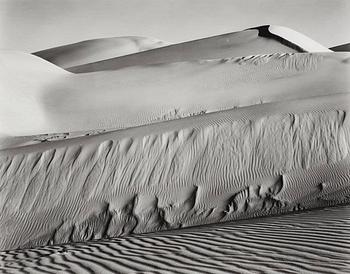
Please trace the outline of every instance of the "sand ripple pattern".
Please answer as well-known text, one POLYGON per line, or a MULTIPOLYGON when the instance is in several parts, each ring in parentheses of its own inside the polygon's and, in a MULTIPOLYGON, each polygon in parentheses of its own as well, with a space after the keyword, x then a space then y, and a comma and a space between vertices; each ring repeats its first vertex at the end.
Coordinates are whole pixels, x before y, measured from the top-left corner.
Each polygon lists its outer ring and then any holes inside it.
MULTIPOLYGON (((38 145, 3 152, 0 158, 0 249, 4 250, 94 240, 200 225, 333 205, 350 201, 350 182, 349 130, 346 120, 346 112, 339 110, 330 111, 280 114, 261 117, 255 120, 229 120, 225 122, 215 119, 213 124, 198 128, 192 127, 149 133, 140 131, 150 130, 150 126, 117 132, 111 140, 107 135, 107 140, 75 144, 63 141, 60 147, 38 145)), ((170 123, 164 123, 162 127, 168 127, 170 123)))
POLYGON ((150 273, 327 273, 350 273, 350 206, 335 207, 295 214, 192 228, 165 232, 161 232, 71 245, 49 246, 33 249, 16 250, 0 253, 1 273, 5 274, 22 273, 150 273))

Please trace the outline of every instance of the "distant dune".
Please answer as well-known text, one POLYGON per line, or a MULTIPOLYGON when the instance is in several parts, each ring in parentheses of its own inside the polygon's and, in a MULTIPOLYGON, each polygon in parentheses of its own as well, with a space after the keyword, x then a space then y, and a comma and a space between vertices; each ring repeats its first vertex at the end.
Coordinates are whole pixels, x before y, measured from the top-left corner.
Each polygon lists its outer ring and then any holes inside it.
POLYGON ((42 58, 60 67, 65 68, 76 66, 108 59, 152 49, 168 45, 170 43, 151 38, 131 36, 125 37, 104 38, 89 40, 67 45, 48 49, 33 53, 33 54, 42 58))
POLYGON ((68 68, 70 72, 79 73, 106 70, 113 70, 129 66, 154 64, 174 62, 191 61, 201 59, 218 59, 230 57, 237 57, 262 54, 296 52, 329 52, 330 50, 305 36, 288 28, 277 26, 268 26, 268 25, 250 29, 192 41, 186 42, 148 51, 117 58, 113 58, 98 62, 68 68))
POLYGON ((267 37, 281 41, 282 44, 285 44, 300 51, 313 52, 327 52, 331 51, 322 45, 308 37, 292 29, 281 26, 271 25, 269 26, 258 27, 259 31, 260 31, 261 35, 267 37))

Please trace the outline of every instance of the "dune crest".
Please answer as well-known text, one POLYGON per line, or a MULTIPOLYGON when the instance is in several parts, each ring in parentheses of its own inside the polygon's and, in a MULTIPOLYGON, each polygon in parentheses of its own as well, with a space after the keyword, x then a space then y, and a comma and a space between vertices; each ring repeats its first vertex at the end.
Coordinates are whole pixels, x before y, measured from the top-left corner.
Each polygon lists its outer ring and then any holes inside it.
POLYGON ((175 62, 192 61, 200 59, 219 59, 229 57, 239 57, 243 56, 276 53, 313 52, 332 52, 324 47, 307 37, 297 32, 285 27, 266 25, 249 29, 242 31, 229 33, 182 43, 171 45, 161 48, 148 51, 91 63, 67 68, 70 72, 79 73, 107 70, 113 70, 136 65, 145 65, 175 62))
POLYGON ((286 27, 273 25, 269 25, 271 26, 267 26, 268 30, 267 32, 268 32, 267 36, 272 35, 278 36, 279 38, 283 39, 285 43, 294 45, 300 49, 306 52, 332 52, 332 50, 331 50, 299 32, 296 31, 292 29, 286 27))
POLYGON ((131 54, 169 45, 170 43, 153 38, 151 38, 132 36, 126 36, 124 37, 103 38, 97 39, 89 40, 39 51, 34 53, 33 54, 46 60, 60 67, 65 68, 103 60, 131 54))

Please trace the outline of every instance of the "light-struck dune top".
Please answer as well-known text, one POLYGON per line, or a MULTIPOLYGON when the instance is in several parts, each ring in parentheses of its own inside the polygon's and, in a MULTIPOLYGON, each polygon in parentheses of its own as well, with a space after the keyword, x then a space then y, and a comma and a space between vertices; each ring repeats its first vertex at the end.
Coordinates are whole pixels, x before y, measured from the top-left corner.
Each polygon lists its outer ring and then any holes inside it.
POLYGON ((332 50, 331 50, 308 37, 304 35, 301 33, 289 28, 282 26, 280 26, 272 25, 268 27, 269 32, 273 35, 275 35, 299 47, 305 51, 310 52, 332 52, 332 50))
POLYGON ((132 36, 126 36, 124 37, 117 37, 94 39, 48 49, 33 53, 33 54, 61 67, 66 68, 116 57, 130 54, 165 46, 170 43, 153 38, 132 36))
POLYGON ((113 70, 134 65, 142 65, 175 62, 196 60, 201 59, 217 59, 229 57, 236 57, 261 54, 280 52, 278 53, 295 52, 330 52, 330 50, 307 37, 295 31, 285 27, 265 25, 249 29, 242 31, 229 33, 197 40, 185 42, 147 51, 119 57, 94 62, 68 68, 70 72, 79 73, 106 70, 113 70))
POLYGON ((69 73, 46 62, 37 57, 19 53, 6 53, 1 57, 0 92, 1 99, 0 116, 0 135, 14 136, 33 135, 51 133, 63 133, 79 131, 92 131, 102 129, 114 129, 130 127, 226 109, 270 102, 339 93, 349 91, 350 83, 349 76, 349 53, 330 53, 318 54, 314 53, 276 54, 177 63, 148 66, 130 67, 120 70, 78 74, 69 73))

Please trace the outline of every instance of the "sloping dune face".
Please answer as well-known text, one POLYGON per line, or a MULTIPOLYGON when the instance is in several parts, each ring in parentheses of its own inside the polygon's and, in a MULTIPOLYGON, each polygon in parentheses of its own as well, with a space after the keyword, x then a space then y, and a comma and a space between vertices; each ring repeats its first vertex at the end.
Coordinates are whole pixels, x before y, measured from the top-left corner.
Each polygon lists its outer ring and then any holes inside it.
POLYGON ((123 37, 105 38, 90 40, 68 45, 53 48, 33 53, 35 55, 63 68, 71 67, 99 61, 116 57, 135 53, 161 47, 168 45, 170 43, 152 38, 131 36, 129 37, 123 37))
POLYGON ((1 101, 0 116, 0 134, 10 136, 37 135, 51 133, 88 132, 124 128, 222 110, 270 102, 347 92, 350 85, 348 53, 336 53, 314 54, 305 53, 301 54, 272 54, 205 61, 186 62, 149 66, 130 67, 121 70, 79 74, 68 73, 56 67, 59 73, 49 73, 50 77, 42 77, 43 69, 29 67, 18 70, 16 66, 8 67, 5 62, 1 64, 6 74, 1 75, 1 97, 7 99, 1 101), (24 98, 31 98, 31 103, 23 102, 24 98), (16 102, 18 107, 14 108, 10 102, 16 102))
POLYGON ((3 270, 7 273, 18 273, 35 274, 39 272, 72 273, 104 273, 108 274, 121 273, 182 273, 186 274, 201 273, 212 274, 225 273, 268 273, 279 274, 283 268, 283 273, 309 273, 330 274, 349 273, 350 269, 349 244, 350 230, 350 206, 342 206, 288 215, 199 227, 169 232, 161 232, 144 235, 136 235, 127 237, 58 246, 48 246, 39 248, 9 251, 0 253, 0 258, 3 262, 3 270))
POLYGON ((230 33, 183 43, 171 45, 166 47, 130 55, 77 66, 73 66, 67 69, 72 72, 79 73, 107 70, 113 70, 135 65, 146 65, 175 62, 192 61, 200 59, 216 59, 274 53, 316 52, 330 52, 330 50, 307 37, 299 33, 288 28, 277 26, 269 26, 268 25, 237 32, 230 33))
POLYGON ((0 158, 1 193, 0 200, 0 249, 4 250, 42 245, 82 241, 198 225, 279 213, 349 202, 350 146, 348 113, 349 109, 349 94, 340 94, 308 99, 265 104, 134 128, 98 135, 35 145, 1 151, 0 158))
POLYGON ((22 128, 28 128, 29 123, 33 125, 46 123, 42 105, 39 99, 41 95, 45 90, 45 86, 57 81, 66 77, 69 73, 62 69, 38 57, 26 53, 9 51, 0 51, 0 116, 0 139, 10 133, 9 128, 13 127, 22 128))

